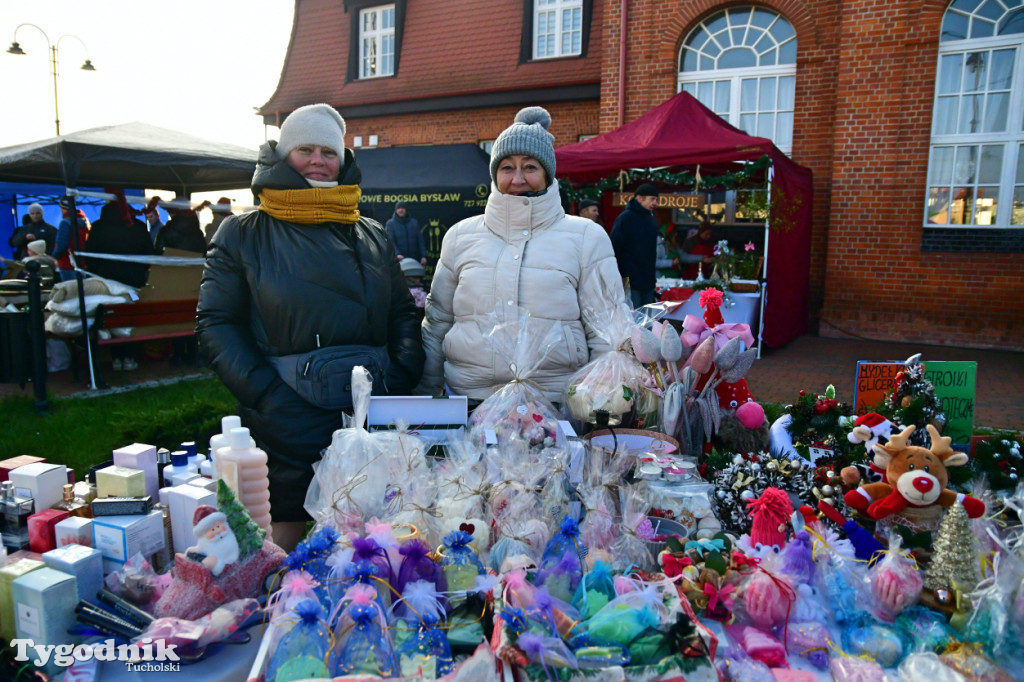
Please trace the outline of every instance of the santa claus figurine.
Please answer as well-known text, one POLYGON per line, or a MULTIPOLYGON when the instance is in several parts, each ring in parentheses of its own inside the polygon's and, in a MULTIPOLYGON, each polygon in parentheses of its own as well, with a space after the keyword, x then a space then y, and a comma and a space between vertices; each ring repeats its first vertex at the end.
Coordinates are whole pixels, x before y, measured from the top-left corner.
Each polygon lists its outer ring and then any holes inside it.
POLYGON ((198 544, 194 547, 189 547, 186 552, 186 558, 200 562, 210 570, 214 576, 219 576, 225 568, 239 560, 239 549, 237 539, 228 524, 225 514, 208 505, 201 505, 194 511, 193 522, 193 530, 198 544))

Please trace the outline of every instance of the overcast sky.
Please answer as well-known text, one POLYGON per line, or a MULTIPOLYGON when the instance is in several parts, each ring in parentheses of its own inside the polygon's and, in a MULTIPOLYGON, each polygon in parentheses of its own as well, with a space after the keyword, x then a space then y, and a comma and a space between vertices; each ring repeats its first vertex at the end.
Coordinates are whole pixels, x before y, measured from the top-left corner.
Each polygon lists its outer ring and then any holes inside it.
MULTIPOLYGON (((289 38, 294 7, 293 0, 181 0, 158 2, 151 0, 0 0, 0 79, 4 92, 0 113, 0 147, 54 137, 54 95, 46 38, 29 25, 17 29, 17 38, 26 56, 6 54, 19 23, 37 24, 58 47, 59 70, 58 87, 61 134, 93 127, 138 121, 248 147, 256 147, 265 139, 264 126, 253 110, 267 101, 276 88, 289 38), (79 70, 88 55, 97 71, 93 72, 79 70), (72 37, 62 38, 66 33, 81 38, 88 50, 72 37)), ((266 134, 276 138, 276 127, 266 134)))

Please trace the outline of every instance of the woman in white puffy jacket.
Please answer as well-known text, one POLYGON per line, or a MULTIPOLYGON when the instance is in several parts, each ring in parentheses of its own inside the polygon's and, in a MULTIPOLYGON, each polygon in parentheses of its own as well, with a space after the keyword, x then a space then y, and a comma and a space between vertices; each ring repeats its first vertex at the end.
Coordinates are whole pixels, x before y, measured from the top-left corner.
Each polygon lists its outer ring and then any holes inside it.
POLYGON ((620 305, 625 298, 612 247, 605 230, 591 220, 564 214, 555 177, 554 137, 547 131, 551 121, 548 111, 536 106, 520 110, 513 124, 494 141, 490 164, 492 187, 484 214, 461 221, 446 233, 426 304, 423 331, 426 360, 421 390, 438 395, 445 383, 452 392, 480 402, 513 378, 510 369, 486 340, 493 312, 513 314, 521 307, 535 317, 559 320, 563 325, 563 338, 532 377, 552 402, 562 402, 569 377, 595 355, 611 349, 583 318, 582 310, 620 305))

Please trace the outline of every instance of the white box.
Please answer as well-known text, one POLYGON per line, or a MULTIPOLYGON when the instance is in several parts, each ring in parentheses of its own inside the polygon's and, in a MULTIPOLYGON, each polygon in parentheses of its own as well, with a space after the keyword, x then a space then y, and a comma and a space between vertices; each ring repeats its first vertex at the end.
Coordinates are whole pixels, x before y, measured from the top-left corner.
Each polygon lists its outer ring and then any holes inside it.
POLYGON ((186 483, 171 489, 168 493, 168 505, 170 514, 174 553, 183 553, 191 546, 195 546, 196 540, 193 531, 193 516, 197 507, 201 505, 209 505, 217 508, 216 495, 202 487, 186 483))
POLYGON ((160 510, 154 510, 145 515, 122 515, 99 517, 93 519, 93 531, 94 547, 102 553, 104 560, 105 572, 109 572, 112 567, 119 568, 136 554, 140 554, 147 559, 164 546, 164 535, 163 516, 160 510))
POLYGON ((30 497, 34 499, 36 513, 50 508, 63 500, 63 486, 68 483, 67 468, 63 465, 44 463, 33 463, 16 468, 9 473, 9 480, 13 482, 16 492, 19 496, 30 497))
POLYGON ((78 517, 70 517, 57 523, 55 527, 55 539, 57 548, 73 544, 93 547, 92 518, 78 517))
MULTIPOLYGON (((47 567, 43 567, 14 580, 12 586, 15 609, 15 624, 18 638, 31 639, 34 645, 78 644, 81 639, 76 635, 69 635, 67 630, 76 620, 74 610, 78 600, 78 593, 75 576, 47 567)), ((44 670, 52 676, 61 671, 51 656, 44 670)))
POLYGON ((149 444, 135 443, 112 451, 114 465, 140 470, 144 471, 145 485, 145 494, 156 500, 158 496, 159 488, 156 447, 149 444))
POLYGON ((386 430, 397 421, 408 422, 410 430, 429 444, 442 444, 447 441, 449 432, 455 431, 461 436, 465 429, 468 419, 468 398, 464 396, 431 397, 427 396, 371 396, 367 420, 367 427, 369 431, 386 430))
POLYGON ((217 480, 207 478, 200 476, 200 477, 191 479, 185 484, 202 488, 215 494, 217 490, 217 480))
POLYGON ((93 548, 80 545, 70 545, 43 553, 42 558, 47 567, 75 576, 79 600, 96 600, 96 595, 103 586, 103 569, 102 552, 93 548))

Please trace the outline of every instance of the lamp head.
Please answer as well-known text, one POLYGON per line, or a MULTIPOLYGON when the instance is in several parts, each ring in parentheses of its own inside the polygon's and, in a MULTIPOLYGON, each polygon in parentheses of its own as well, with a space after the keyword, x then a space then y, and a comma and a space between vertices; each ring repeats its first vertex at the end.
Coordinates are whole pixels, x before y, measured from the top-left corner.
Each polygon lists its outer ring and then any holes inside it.
POLYGON ((7 50, 7 53, 18 55, 24 55, 26 54, 22 49, 18 42, 14 41, 11 45, 7 50))
POLYGON ((92 63, 90 59, 86 59, 82 66, 81 65, 81 70, 90 71, 96 71, 96 70, 92 63))

